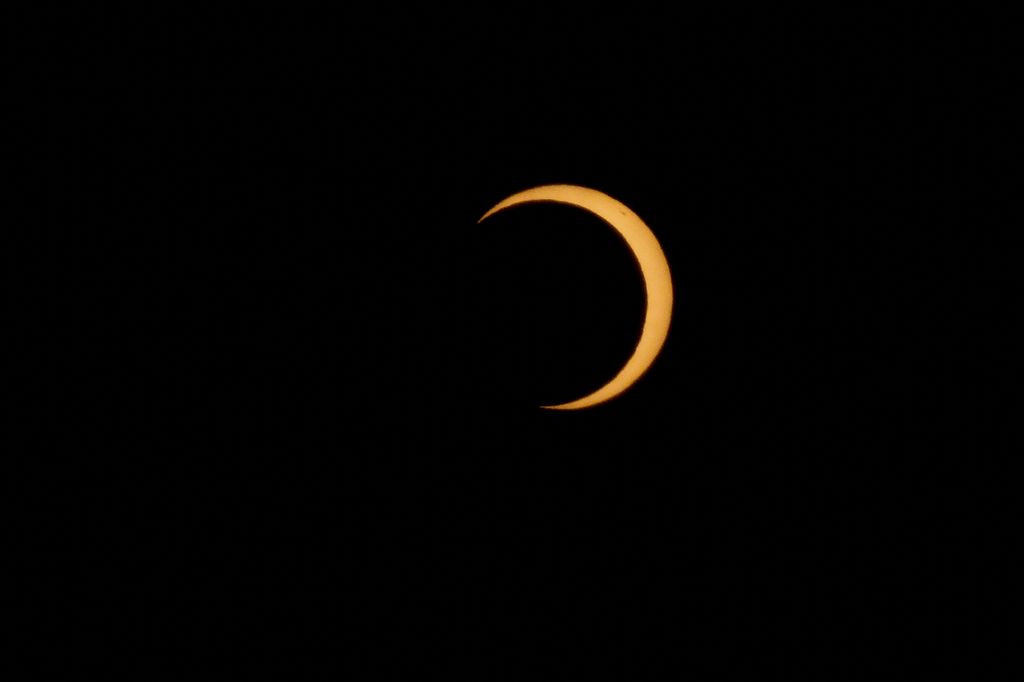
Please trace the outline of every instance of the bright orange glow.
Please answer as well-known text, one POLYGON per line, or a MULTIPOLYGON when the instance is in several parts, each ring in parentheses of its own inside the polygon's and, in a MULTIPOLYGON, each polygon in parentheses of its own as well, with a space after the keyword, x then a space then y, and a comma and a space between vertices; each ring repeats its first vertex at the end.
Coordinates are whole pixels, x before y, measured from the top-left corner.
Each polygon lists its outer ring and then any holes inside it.
POLYGON ((673 301, 673 289, 667 260, 655 236, 644 222, 624 204, 599 191, 575 185, 544 185, 511 195, 494 206, 481 217, 478 223, 501 210, 526 202, 553 202, 573 205, 587 210, 601 218, 622 235, 639 262, 645 285, 646 297, 646 313, 641 337, 631 357, 612 380, 589 395, 567 403, 542 407, 546 409, 571 410, 593 406, 614 398, 635 383, 654 361, 665 342, 670 324, 673 301))

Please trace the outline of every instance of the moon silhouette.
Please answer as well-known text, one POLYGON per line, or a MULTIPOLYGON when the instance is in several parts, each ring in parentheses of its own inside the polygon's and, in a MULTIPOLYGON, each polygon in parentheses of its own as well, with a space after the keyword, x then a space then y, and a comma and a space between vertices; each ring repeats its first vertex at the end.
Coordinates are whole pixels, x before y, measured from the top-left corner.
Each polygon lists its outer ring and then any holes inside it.
POLYGON ((540 406, 545 409, 560 410, 574 410, 600 404, 617 396, 634 384, 651 365, 659 353, 666 339, 670 324, 673 301, 673 290, 668 262, 660 245, 652 231, 633 211, 617 200, 597 190, 575 185, 558 184, 539 186, 516 193, 504 199, 490 209, 479 219, 478 223, 501 210, 527 202, 552 202, 572 205, 584 209, 601 218, 622 236, 638 261, 644 282, 646 297, 646 309, 642 333, 633 354, 619 372, 607 383, 592 393, 576 400, 561 404, 540 406))

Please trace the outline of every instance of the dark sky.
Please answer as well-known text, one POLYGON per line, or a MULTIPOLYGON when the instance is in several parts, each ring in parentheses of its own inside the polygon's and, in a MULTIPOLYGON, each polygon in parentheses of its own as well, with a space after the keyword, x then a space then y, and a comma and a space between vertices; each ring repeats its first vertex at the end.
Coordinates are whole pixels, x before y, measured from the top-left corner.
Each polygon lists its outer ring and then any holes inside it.
POLYGON ((974 72, 954 47, 976 33, 952 20, 937 26, 904 16, 707 14, 565 18, 522 8, 473 18, 403 13, 382 19, 251 16, 224 24, 205 17, 85 16, 25 20, 18 85, 34 224, 15 290, 41 300, 24 308, 60 331, 30 336, 27 346, 48 349, 45 387, 29 404, 36 441, 63 438, 74 445, 49 450, 58 487, 90 491, 72 523, 48 522, 48 553, 75 555, 73 582, 86 596, 113 595, 73 623, 117 643, 126 618, 134 620, 130 649, 159 651, 172 668, 193 652, 226 647, 248 661, 280 656, 415 672, 470 667, 476 680, 508 668, 571 671, 586 663, 632 680, 639 669, 751 670, 890 665, 908 638, 940 657, 974 631, 954 614, 985 601, 966 574, 983 542, 972 524, 984 491, 957 428, 977 416, 954 406, 964 376, 994 371, 980 359, 970 371, 955 369, 935 339, 958 345, 969 335, 950 320, 963 297, 946 297, 975 244, 961 226, 980 199, 965 188, 978 162, 967 139, 974 72), (658 235, 673 271, 676 303, 669 339, 653 368, 626 395, 577 414, 542 412, 535 405, 578 398, 614 376, 638 338, 644 305, 642 282, 628 249, 598 218, 561 205, 524 206, 476 224, 483 211, 512 192, 545 183, 575 183, 605 191, 633 208, 658 235))

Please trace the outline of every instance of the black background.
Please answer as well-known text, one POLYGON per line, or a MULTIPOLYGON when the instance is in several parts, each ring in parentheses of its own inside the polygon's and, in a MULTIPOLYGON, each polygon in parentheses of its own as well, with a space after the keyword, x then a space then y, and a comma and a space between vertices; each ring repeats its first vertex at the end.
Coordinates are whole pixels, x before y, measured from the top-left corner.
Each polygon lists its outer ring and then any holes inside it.
POLYGON ((17 138, 25 144, 31 220, 12 281, 14 298, 31 316, 25 347, 44 351, 26 421, 47 465, 50 496, 33 497, 36 552, 59 578, 29 597, 55 630, 99 636, 98 660, 138 652, 158 667, 189 670, 195 653, 213 654, 230 667, 264 662, 422 672, 467 669, 478 680, 510 669, 568 674, 589 665, 629 680, 649 669, 817 671, 931 662, 955 668, 960 645, 976 635, 984 596, 974 565, 986 539, 982 455, 960 436, 964 376, 995 369, 976 357, 970 373, 954 368, 942 346, 960 347, 970 334, 951 320, 966 295, 955 284, 975 242, 961 225, 980 202, 966 181, 979 167, 968 140, 975 73, 956 46, 983 30, 907 17, 713 14, 563 18, 519 8, 483 16, 281 17, 72 16, 29 21, 16 53, 25 69, 17 138), (576 183, 605 191, 633 208, 655 231, 672 267, 676 300, 669 340, 647 376, 609 404, 574 413, 542 411, 535 406, 582 397, 616 373, 638 338, 644 305, 642 281, 626 246, 600 220, 569 207, 531 204, 476 222, 489 207, 513 192, 544 183, 576 183))

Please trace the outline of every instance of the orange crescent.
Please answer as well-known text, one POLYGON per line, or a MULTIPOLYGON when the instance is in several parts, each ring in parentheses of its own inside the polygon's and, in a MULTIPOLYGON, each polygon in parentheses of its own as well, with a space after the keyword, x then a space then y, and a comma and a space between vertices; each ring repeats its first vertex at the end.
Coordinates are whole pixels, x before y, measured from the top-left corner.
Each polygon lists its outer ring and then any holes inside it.
POLYGON ((584 209, 601 218, 622 236, 638 261, 644 282, 646 297, 646 308, 643 329, 635 350, 621 370, 607 383, 588 395, 570 402, 541 407, 554 410, 574 410, 603 403, 619 395, 635 383, 647 370, 661 351, 668 334, 673 306, 673 287, 667 259, 653 232, 633 211, 619 201, 597 190, 575 185, 557 184, 536 187, 519 192, 504 199, 491 208, 479 219, 478 223, 501 210, 527 202, 552 202, 572 205, 584 209))

